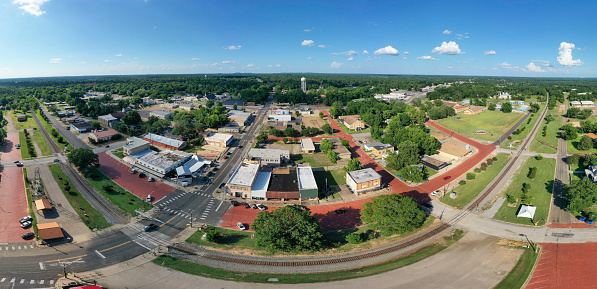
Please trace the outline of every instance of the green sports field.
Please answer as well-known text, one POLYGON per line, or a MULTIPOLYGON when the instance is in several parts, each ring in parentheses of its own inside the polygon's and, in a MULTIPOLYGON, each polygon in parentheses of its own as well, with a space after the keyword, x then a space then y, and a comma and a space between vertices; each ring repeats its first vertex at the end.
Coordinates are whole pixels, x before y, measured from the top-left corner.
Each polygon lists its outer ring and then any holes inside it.
POLYGON ((518 120, 525 115, 521 113, 504 113, 500 111, 487 111, 489 110, 473 115, 458 114, 459 119, 455 116, 449 117, 445 119, 438 120, 437 123, 453 131, 470 138, 489 141, 495 141, 518 121, 518 120), (486 134, 476 134, 477 130, 485 130, 486 134))

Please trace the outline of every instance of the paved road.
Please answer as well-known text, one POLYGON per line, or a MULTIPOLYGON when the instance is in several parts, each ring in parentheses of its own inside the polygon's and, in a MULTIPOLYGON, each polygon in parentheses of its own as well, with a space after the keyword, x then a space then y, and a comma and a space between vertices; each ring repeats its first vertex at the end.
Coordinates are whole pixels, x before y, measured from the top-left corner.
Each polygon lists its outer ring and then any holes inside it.
MULTIPOLYGON (((566 185, 570 183, 570 177, 566 161, 567 155, 567 144, 566 140, 558 136, 558 146, 556 162, 556 168, 555 175, 549 219, 549 223, 568 223, 579 222, 566 209, 566 201, 565 195, 566 185)), ((565 115, 567 111, 568 100, 566 98, 564 105, 563 115, 565 115)), ((563 122, 567 123, 567 118, 563 116, 563 122)))
POLYGON ((74 133, 69 130, 66 129, 66 125, 65 125, 61 123, 42 106, 41 107, 43 112, 48 118, 53 127, 58 130, 63 137, 75 148, 90 148, 87 144, 77 137, 74 133))

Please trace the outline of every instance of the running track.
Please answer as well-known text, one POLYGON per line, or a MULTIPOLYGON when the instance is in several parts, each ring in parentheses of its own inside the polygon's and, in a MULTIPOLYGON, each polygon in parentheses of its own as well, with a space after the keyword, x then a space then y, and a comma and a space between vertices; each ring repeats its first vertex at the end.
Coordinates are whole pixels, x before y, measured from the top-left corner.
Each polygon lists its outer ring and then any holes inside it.
MULTIPOLYGON (((431 126, 440 130, 457 139, 477 148, 478 152, 454 168, 417 187, 410 187, 393 176, 380 166, 363 151, 359 146, 354 143, 352 135, 344 133, 338 124, 332 119, 327 111, 323 111, 333 129, 337 132, 336 137, 348 140, 353 152, 353 157, 358 157, 365 168, 372 168, 382 176, 382 183, 388 184, 392 193, 398 193, 415 198, 420 203, 430 202, 429 193, 441 188, 450 182, 456 179, 487 158, 496 147, 490 144, 482 144, 451 131, 438 125, 434 122, 427 122, 426 125, 431 126), (451 176, 450 180, 443 180, 447 176, 451 176)), ((365 202, 370 201, 370 198, 339 204, 315 206, 310 207, 312 214, 319 220, 321 227, 325 230, 334 230, 352 228, 360 224, 360 212, 362 207, 365 202), (345 214, 339 215, 335 215, 333 211, 340 208, 347 210, 345 214)), ((236 228, 236 223, 241 222, 250 228, 250 225, 257 214, 259 210, 247 209, 241 206, 237 206, 230 209, 222 219, 221 227, 236 228)), ((276 207, 272 207, 267 209, 272 211, 276 207)))

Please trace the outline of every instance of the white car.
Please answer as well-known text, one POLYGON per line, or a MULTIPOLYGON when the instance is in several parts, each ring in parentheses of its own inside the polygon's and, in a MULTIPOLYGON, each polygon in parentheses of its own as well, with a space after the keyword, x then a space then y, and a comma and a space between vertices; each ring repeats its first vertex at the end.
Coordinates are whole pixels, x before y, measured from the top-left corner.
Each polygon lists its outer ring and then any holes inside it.
POLYGON ((153 177, 149 177, 148 180, 148 182, 153 182, 154 180, 154 178, 153 177))
POLYGON ((260 208, 258 209, 262 211, 266 210, 266 207, 261 204, 256 204, 257 208, 260 208))
POLYGON ((441 190, 437 190, 433 192, 432 191, 431 196, 433 196, 437 195, 441 193, 441 190))
POLYGON ((152 200, 152 196, 150 194, 148 195, 147 196, 146 201, 149 202, 153 201, 152 200))
POLYGON ((239 223, 238 221, 237 226, 240 230, 246 230, 245 226, 240 222, 239 223))
POLYGON ((32 222, 31 221, 27 221, 21 224, 22 229, 23 228, 25 228, 32 225, 32 222))

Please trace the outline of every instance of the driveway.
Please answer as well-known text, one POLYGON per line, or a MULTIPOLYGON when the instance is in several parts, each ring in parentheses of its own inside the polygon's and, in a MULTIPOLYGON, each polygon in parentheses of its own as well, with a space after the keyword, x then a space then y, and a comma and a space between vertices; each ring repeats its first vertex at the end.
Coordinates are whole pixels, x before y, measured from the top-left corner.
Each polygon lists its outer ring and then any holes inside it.
POLYGON ((149 193, 151 194, 154 202, 158 201, 173 191, 175 188, 157 181, 151 182, 147 182, 147 177, 139 179, 138 174, 131 174, 131 168, 108 155, 104 152, 98 154, 100 165, 99 170, 115 182, 141 199, 145 199, 149 193))

